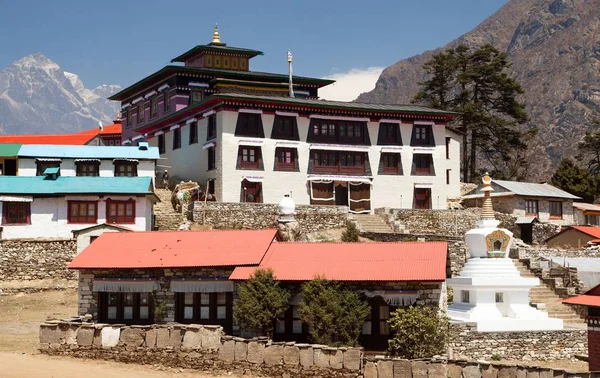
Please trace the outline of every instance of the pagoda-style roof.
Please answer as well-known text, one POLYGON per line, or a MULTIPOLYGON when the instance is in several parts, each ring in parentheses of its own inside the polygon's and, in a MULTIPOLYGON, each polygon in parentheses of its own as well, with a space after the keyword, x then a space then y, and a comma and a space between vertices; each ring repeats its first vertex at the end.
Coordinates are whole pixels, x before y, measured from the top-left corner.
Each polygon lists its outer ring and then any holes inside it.
MULTIPOLYGON (((188 67, 172 65, 168 65, 162 69, 109 97, 109 100, 119 101, 123 101, 134 95, 144 87, 152 83, 176 74, 196 74, 203 75, 208 78, 217 78, 215 77, 257 81, 278 82, 288 82, 289 78, 287 74, 282 74, 251 71, 239 71, 222 69, 206 68, 188 67)), ((296 84, 309 84, 321 87, 334 83, 334 80, 297 76, 293 76, 293 82, 296 84)))
POLYGON ((179 62, 184 62, 190 58, 204 52, 216 52, 224 54, 242 55, 250 58, 254 57, 258 55, 265 55, 262 51, 255 50, 242 48, 232 47, 221 45, 208 44, 206 45, 198 45, 194 47, 182 54, 172 59, 170 63, 179 62))

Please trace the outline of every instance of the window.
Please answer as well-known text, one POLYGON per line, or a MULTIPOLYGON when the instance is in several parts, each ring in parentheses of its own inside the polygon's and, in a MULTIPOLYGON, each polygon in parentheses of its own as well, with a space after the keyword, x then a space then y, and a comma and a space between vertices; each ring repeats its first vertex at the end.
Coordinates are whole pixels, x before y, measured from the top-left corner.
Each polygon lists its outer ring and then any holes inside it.
POLYGON ((191 93, 190 104, 193 104, 201 102, 203 99, 203 91, 201 90, 192 90, 191 93))
POLYGON ((560 201, 549 201, 549 205, 550 217, 552 219, 562 219, 563 217, 563 209, 562 202, 560 201))
POLYGON ((154 96, 151 100, 150 105, 150 117, 151 119, 157 117, 158 115, 158 99, 155 97, 154 96))
POLYGON ((411 141, 411 146, 434 146, 432 131, 432 125, 413 125, 413 131, 411 141))
POLYGON ((241 202, 256 203, 262 203, 262 184, 259 182, 247 181, 249 180, 245 179, 241 183, 241 202))
POLYGON ((470 292, 467 290, 461 290, 461 302, 464 303, 470 303, 470 292))
POLYGON ((502 303, 504 302, 503 297, 503 293, 499 292, 500 293, 495 293, 495 302, 498 303, 502 303))
POLYGON ((446 153, 446 159, 450 159, 450 143, 451 139, 450 137, 446 137, 445 139, 446 153))
POLYGON ((99 176, 99 169, 100 163, 98 162, 76 162, 76 176, 99 176))
POLYGON ((207 149, 208 157, 208 170, 212 170, 216 169, 216 157, 215 148, 213 147, 207 149))
POLYGON ((538 214, 538 201, 536 200, 527 200, 526 199, 525 204, 526 215, 536 216, 537 218, 538 214))
MULTIPOLYGON (((37 176, 42 176, 44 172, 47 168, 60 168, 60 166, 61 162, 57 160, 58 161, 46 161, 36 160, 36 164, 37 168, 36 173, 37 176)), ((60 170, 58 174, 60 177, 60 170)))
POLYGON ((600 216, 596 215, 585 215, 585 223, 588 225, 592 225, 596 226, 600 225, 600 216))
POLYGON ((402 145, 401 137, 400 132, 400 125, 395 123, 380 123, 379 128, 378 141, 378 145, 402 145))
POLYGON ((264 133, 261 114, 249 113, 238 113, 238 118, 236 126, 235 136, 259 137, 262 138, 264 137, 264 133))
POLYGON ((390 330, 388 321, 390 317, 390 309, 388 305, 382 305, 380 306, 379 307, 379 315, 380 323, 379 325, 380 335, 388 335, 390 334, 390 330))
POLYGON ((328 120, 312 119, 307 142, 341 143, 354 144, 368 144, 368 136, 366 126, 366 122, 338 121, 328 120))
POLYGON ((194 123, 189 124, 189 142, 190 146, 192 144, 198 143, 198 123, 196 122, 192 122, 194 123))
POLYGON ((446 184, 449 185, 450 185, 451 170, 449 169, 447 169, 446 172, 446 184))
POLYGON ((295 170, 296 166, 296 158, 295 160, 296 153, 296 149, 290 148, 276 148, 275 153, 275 170, 286 171, 291 171, 295 170))
POLYGON ((68 223, 97 223, 97 202, 93 201, 68 201, 68 223))
POLYGON ((176 321, 182 323, 208 324, 209 325, 220 325, 224 327, 226 332, 231 332, 232 325, 233 299, 233 293, 229 292, 221 292, 217 293, 176 293, 176 321))
POLYGON ((428 154, 413 154, 413 175, 429 175, 433 174, 432 165, 432 155, 428 154))
POLYGON ((431 189, 427 188, 414 188, 414 209, 431 209, 431 189))
POLYGON ((276 139, 295 140, 299 140, 297 125, 296 116, 286 116, 276 115, 274 121, 272 133, 270 138, 276 139))
POLYGON ((394 153, 381 153, 381 159, 382 173, 399 174, 401 170, 400 167, 400 154, 394 153))
POLYGON ((126 123, 127 121, 127 128, 130 128, 132 125, 132 117, 133 111, 132 109, 128 109, 126 115, 127 113, 126 123))
POLYGON ((160 154, 164 154, 166 151, 165 136, 166 135, 162 134, 158 136, 158 144, 159 152, 160 154))
POLYGON ((243 169, 243 168, 250 169, 259 169, 260 165, 259 158, 260 152, 260 148, 258 147, 241 146, 239 149, 239 160, 240 162, 239 167, 243 169))
POLYGON ((149 324, 153 323, 152 299, 151 293, 137 293, 101 292, 99 296, 99 320, 104 323, 143 324, 149 324))
POLYGON ((121 201, 111 200, 107 200, 107 211, 106 218, 108 223, 118 224, 135 223, 135 200, 121 201))
POLYGON ((122 160, 118 160, 114 162, 115 167, 114 176, 117 177, 137 177, 137 162, 135 161, 122 160))
POLYGON ((170 110, 170 94, 169 92, 165 92, 163 95, 163 112, 166 112, 170 110))
POLYGON ((11 224, 31 224, 31 215, 30 202, 3 202, 3 217, 2 224, 10 225, 11 224))
POLYGON ((366 157, 365 153, 359 152, 351 152, 321 151, 317 150, 312 152, 313 169, 315 172, 334 173, 364 173, 366 169, 365 159, 366 157))
POLYGON ((145 120, 145 108, 144 110, 145 104, 142 102, 138 107, 138 118, 137 123, 143 123, 145 120))
POLYGON ((216 115, 212 114, 214 115, 209 116, 208 119, 207 136, 207 140, 211 139, 216 138, 216 115))
POLYGON ((181 148, 181 128, 176 128, 178 129, 173 130, 173 140, 172 149, 175 150, 181 148))
POLYGON ((493 244, 493 251, 502 251, 502 242, 499 240, 495 240, 493 244))

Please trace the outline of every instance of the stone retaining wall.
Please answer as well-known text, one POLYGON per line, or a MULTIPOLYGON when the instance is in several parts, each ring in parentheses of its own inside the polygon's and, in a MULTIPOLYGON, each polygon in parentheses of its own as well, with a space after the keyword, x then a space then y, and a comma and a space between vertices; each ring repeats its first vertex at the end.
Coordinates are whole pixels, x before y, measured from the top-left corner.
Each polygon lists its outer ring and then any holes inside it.
POLYGON ((76 239, 11 239, 9 240, 0 240, 0 281, 21 280, 60 279, 76 279, 76 271, 70 271, 66 269, 67 264, 73 259, 77 252, 76 239))
POLYGON ((321 345, 289 343, 275 343, 265 339, 247 339, 225 336, 220 326, 182 325, 121 326, 116 325, 58 322, 48 322, 40 326, 40 351, 45 354, 111 360, 129 363, 148 364, 158 364, 171 367, 191 368, 209 372, 277 377, 310 377, 333 378, 359 377, 370 378, 441 378, 502 377, 506 378, 527 377, 545 378, 564 377, 593 377, 587 373, 574 374, 561 370, 502 363, 477 362, 462 360, 445 360, 413 361, 394 359, 365 357, 362 348, 334 348, 321 345))
MULTIPOLYGON (((193 221, 201 223, 206 215, 206 224, 211 224, 214 228, 231 229, 252 229, 277 228, 278 204, 230 203, 208 202, 205 209, 203 202, 194 202, 193 221)), ((344 227, 348 218, 348 207, 342 206, 296 205, 296 217, 302 232, 307 233, 328 229, 344 227)))
POLYGON ((540 331, 530 332, 477 332, 475 324, 463 324, 451 324, 450 331, 449 356, 455 358, 480 359, 491 359, 493 355, 498 354, 502 359, 523 360, 556 360, 575 359, 575 355, 587 355, 587 330, 540 331))

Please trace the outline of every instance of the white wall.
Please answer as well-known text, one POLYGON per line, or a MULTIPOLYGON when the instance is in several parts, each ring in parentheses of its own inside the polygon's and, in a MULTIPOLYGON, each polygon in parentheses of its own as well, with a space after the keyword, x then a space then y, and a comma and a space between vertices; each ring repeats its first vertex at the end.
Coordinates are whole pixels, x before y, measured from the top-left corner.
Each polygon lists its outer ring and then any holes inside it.
POLYGON ((122 224, 121 226, 137 231, 150 231, 152 223, 152 203, 148 197, 123 196, 107 196, 101 199, 97 196, 68 196, 61 197, 34 198, 31 204, 31 223, 27 225, 12 225, 2 224, 2 202, 0 202, 0 225, 4 228, 0 234, 0 239, 35 238, 69 238, 73 237, 72 231, 89 227, 94 224, 68 223, 67 219, 68 205, 68 200, 93 201, 98 201, 98 215, 97 224, 106 223, 106 199, 121 200, 127 200, 131 198, 136 198, 136 213, 135 224, 122 224))
MULTIPOLYGON (((37 167, 35 158, 19 158, 18 173, 19 176, 36 176, 37 171, 37 167)), ((156 162, 153 160, 139 160, 138 169, 138 177, 150 177, 154 178, 155 172, 155 166, 156 162)), ((75 159, 69 158, 63 158, 60 167, 61 176, 76 176, 76 168, 75 159)), ((105 177, 114 177, 114 168, 113 159, 101 159, 101 163, 99 169, 100 176, 105 177)))
MULTIPOLYGON (((206 173, 207 161, 207 151, 201 149, 206 137, 206 119, 200 120, 199 127, 199 143, 189 147, 188 138, 188 126, 182 126, 182 148, 172 152, 172 132, 168 132, 165 137, 166 151, 161 157, 166 159, 161 163, 170 166, 169 171, 171 176, 203 182, 208 178, 216 178, 215 193, 218 201, 227 202, 236 202, 240 201, 241 181, 246 176, 262 178, 263 203, 278 203, 285 193, 292 191, 294 201, 298 204, 310 204, 310 194, 307 182, 307 172, 310 149, 306 139, 309 128, 310 119, 306 117, 297 117, 300 142, 285 147, 297 148, 300 172, 286 172, 274 171, 275 149, 281 142, 288 143, 292 141, 270 139, 275 114, 263 114, 262 119, 265 138, 238 137, 234 136, 237 119, 237 111, 219 111, 217 115, 217 142, 216 158, 217 170, 206 173), (236 170, 238 148, 241 140, 261 142, 264 170, 236 170)), ((382 146, 376 145, 379 128, 379 122, 368 122, 371 146, 367 149, 373 178, 372 195, 372 209, 381 207, 412 208, 415 184, 420 184, 432 189, 432 209, 447 209, 447 197, 460 197, 460 137, 449 131, 442 125, 433 125, 435 147, 410 147, 412 124, 400 124, 403 145, 401 152, 403 175, 377 175, 382 146), (436 176, 411 176, 412 158, 414 152, 432 154, 436 176), (450 150, 450 158, 446 160, 446 136, 451 137, 450 150), (451 170, 450 186, 446 184, 446 168, 451 170)), ((153 137, 149 143, 156 147, 158 137, 153 137)))
POLYGON ((86 248, 86 247, 90 245, 91 241, 91 237, 95 236, 99 236, 104 233, 109 232, 121 232, 120 230, 111 228, 98 228, 89 231, 78 234, 76 239, 77 241, 77 255, 86 248))

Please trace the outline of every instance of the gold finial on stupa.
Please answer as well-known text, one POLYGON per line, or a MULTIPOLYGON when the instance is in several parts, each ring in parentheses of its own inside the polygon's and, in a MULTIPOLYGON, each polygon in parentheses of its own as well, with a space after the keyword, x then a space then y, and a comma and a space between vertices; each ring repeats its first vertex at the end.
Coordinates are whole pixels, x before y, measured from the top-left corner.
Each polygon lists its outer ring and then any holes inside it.
POLYGON ((116 120, 119 121, 121 120, 121 113, 122 112, 118 111, 116 113, 116 120))
POLYGON ((483 219, 495 219, 495 214, 493 209, 492 200, 490 195, 493 190, 491 183, 493 182, 487 171, 482 179, 483 187, 481 190, 484 194, 484 200, 483 198, 481 217, 483 219))
POLYGON ((216 44, 221 44, 220 36, 218 28, 218 24, 216 22, 213 34, 213 38, 211 43, 216 44))

